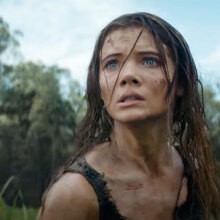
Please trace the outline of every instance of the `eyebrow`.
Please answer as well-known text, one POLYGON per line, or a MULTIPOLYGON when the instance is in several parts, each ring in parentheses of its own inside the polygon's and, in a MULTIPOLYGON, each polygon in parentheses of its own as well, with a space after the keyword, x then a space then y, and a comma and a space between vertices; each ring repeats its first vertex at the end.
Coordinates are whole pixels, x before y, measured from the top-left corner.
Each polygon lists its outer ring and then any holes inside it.
POLYGON ((115 53, 108 55, 101 60, 103 61, 101 62, 106 63, 104 62, 110 58, 114 57, 118 57, 122 55, 122 53, 115 53))
POLYGON ((149 50, 150 51, 139 51, 135 52, 139 55, 139 54, 142 55, 149 55, 156 56, 160 57, 159 53, 157 51, 153 51, 149 50))
MULTIPOLYGON (((159 53, 155 51, 151 51, 151 50, 149 51, 136 51, 135 53, 139 55, 148 55, 160 57, 159 53)), ((112 53, 114 54, 110 54, 106 56, 101 60, 103 61, 101 62, 106 63, 104 62, 110 58, 114 57, 118 57, 122 56, 122 53, 112 53)))

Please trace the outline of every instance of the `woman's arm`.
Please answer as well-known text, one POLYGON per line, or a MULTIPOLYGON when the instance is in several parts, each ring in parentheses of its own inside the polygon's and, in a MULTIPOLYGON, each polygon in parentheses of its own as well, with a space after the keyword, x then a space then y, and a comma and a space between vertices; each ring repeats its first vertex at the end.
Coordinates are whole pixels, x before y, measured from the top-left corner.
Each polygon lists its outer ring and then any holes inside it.
POLYGON ((54 184, 47 194, 44 206, 42 209, 39 220, 95 220, 99 218, 98 214, 99 210, 98 200, 96 195, 92 187, 82 175, 75 173, 66 173, 54 184))

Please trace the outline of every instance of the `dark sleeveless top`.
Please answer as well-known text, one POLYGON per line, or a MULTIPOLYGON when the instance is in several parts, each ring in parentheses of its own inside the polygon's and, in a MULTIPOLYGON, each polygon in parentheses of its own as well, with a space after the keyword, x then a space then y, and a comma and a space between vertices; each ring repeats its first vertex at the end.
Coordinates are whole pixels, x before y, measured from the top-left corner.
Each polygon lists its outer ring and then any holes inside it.
POLYGON ((86 160, 84 156, 79 158, 64 172, 73 172, 82 174, 93 188, 96 193, 98 198, 99 208, 99 219, 102 220, 123 220, 126 218, 122 216, 121 216, 118 211, 115 204, 111 199, 110 201, 110 192, 108 188, 104 179, 104 174, 100 174, 89 165, 86 160))
MULTIPOLYGON (((64 171, 67 172, 74 172, 83 175, 94 190, 97 196, 99 205, 99 219, 102 220, 125 220, 126 218, 119 213, 115 204, 110 195, 110 191, 107 187, 107 183, 104 179, 104 174, 99 173, 88 164, 84 156, 82 156, 72 163, 72 164, 69 168, 64 171)), ((189 201, 179 207, 176 207, 174 211, 173 218, 175 220, 182 220, 180 219, 189 220, 191 219, 196 220, 200 220, 200 214, 196 213, 193 218, 189 211, 191 207, 190 201, 189 201)), ((188 180, 188 184, 189 183, 191 178, 190 177, 189 168, 185 159, 183 157, 184 171, 182 179, 182 181, 184 176, 187 176, 188 180)), ((176 206, 180 195, 181 185, 180 186, 176 201, 176 206)), ((188 188, 188 195, 192 192, 188 188)), ((198 208, 197 211, 198 213, 198 208)))

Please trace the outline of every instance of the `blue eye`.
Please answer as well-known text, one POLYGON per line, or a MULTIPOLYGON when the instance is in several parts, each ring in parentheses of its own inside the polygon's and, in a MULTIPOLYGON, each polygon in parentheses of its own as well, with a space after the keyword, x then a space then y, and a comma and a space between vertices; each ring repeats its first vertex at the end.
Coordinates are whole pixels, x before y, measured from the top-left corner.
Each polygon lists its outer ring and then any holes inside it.
POLYGON ((156 59, 154 58, 145 58, 144 61, 143 65, 144 64, 146 66, 154 66, 158 65, 158 63, 156 59))
POLYGON ((110 69, 114 69, 118 67, 119 66, 117 62, 118 61, 111 61, 106 64, 106 68, 110 69))

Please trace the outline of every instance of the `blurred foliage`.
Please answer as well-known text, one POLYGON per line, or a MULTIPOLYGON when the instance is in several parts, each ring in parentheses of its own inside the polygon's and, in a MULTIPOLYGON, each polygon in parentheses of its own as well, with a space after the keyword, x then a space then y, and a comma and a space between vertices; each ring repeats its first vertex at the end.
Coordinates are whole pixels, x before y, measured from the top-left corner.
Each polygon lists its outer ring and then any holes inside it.
POLYGON ((220 169, 220 101, 219 97, 220 91, 220 85, 216 84, 216 85, 214 88, 213 85, 206 85, 204 91, 204 98, 206 117, 208 122, 210 134, 211 141, 215 155, 216 158, 220 169))
POLYGON ((8 218, 4 219, 5 220, 35 220, 39 211, 39 209, 30 207, 26 207, 26 216, 25 216, 22 208, 16 207, 8 207, 8 210, 10 214, 8 218))
MULTIPOLYGON (((1 66, 0 71, 0 187, 11 176, 15 176, 13 184, 7 192, 6 201, 11 204, 16 193, 15 189, 19 187, 23 193, 24 200, 31 206, 39 206, 42 193, 45 189, 45 181, 63 161, 67 159, 74 149, 75 128, 83 114, 83 110, 86 108, 82 90, 78 83, 70 78, 70 73, 66 70, 53 65, 49 67, 39 63, 28 62, 15 65, 8 65, 4 64, 0 56, 0 62, 1 66), (68 90, 68 94, 61 94, 63 83, 61 84, 66 78, 66 85, 71 85, 68 90), (77 118, 77 111, 81 112, 77 118)), ((11 46, 11 41, 16 41, 10 33, 7 25, 0 18, 0 43, 3 53, 7 46, 11 46)), ((15 47, 19 44, 14 44, 15 47)))
POLYGON ((35 220, 40 209, 28 208, 22 202, 22 207, 20 208, 16 207, 17 204, 16 203, 18 199, 24 200, 21 192, 19 189, 17 195, 14 199, 12 206, 7 206, 7 204, 5 202, 3 197, 14 178, 15 177, 10 177, 7 181, 2 187, 2 188, 0 192, 0 219, 3 220, 35 220))
POLYGON ((11 33, 9 29, 9 25, 4 21, 2 17, 0 17, 0 55, 4 52, 12 47, 13 48, 14 48, 19 45, 19 42, 17 41, 15 36, 22 34, 18 31, 13 32, 15 33, 11 33))

